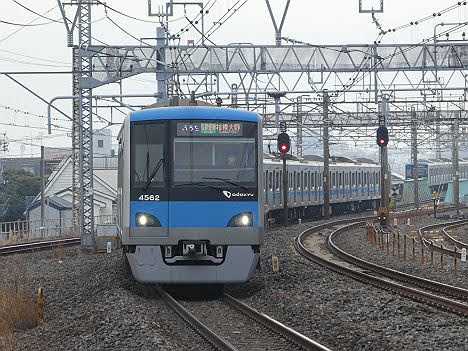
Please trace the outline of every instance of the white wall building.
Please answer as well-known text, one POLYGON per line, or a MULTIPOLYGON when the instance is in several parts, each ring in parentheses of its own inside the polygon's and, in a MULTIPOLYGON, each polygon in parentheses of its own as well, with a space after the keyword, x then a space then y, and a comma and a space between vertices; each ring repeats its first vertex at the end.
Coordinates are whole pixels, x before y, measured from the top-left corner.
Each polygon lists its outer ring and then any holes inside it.
POLYGON ((95 130, 93 133, 93 151, 94 157, 99 157, 112 156, 112 131, 109 129, 104 129, 102 130, 95 130))
MULTIPOLYGON (((99 218, 97 223, 106 223, 112 220, 112 217, 116 215, 117 179, 117 157, 95 157, 94 162, 94 175, 93 184, 94 188, 93 192, 94 198, 94 216, 99 218)), ((44 192, 46 198, 55 196, 72 203, 73 199, 72 190, 72 163, 71 157, 63 160, 53 173, 49 177, 44 192)), ((33 201, 40 201, 40 195, 39 193, 33 201)), ((45 214, 48 213, 46 208, 45 214)), ((29 215, 29 208, 27 212, 29 215)), ((71 218, 71 211, 69 215, 71 218)))

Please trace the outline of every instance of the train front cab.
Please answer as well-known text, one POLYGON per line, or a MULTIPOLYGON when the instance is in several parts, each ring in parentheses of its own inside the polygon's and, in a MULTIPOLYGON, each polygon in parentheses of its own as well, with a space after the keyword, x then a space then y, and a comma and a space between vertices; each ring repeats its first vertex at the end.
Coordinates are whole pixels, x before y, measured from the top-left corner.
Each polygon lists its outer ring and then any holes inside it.
POLYGON ((224 283, 245 282, 253 275, 259 259, 260 246, 263 242, 263 197, 258 195, 262 185, 262 164, 258 142, 262 137, 257 114, 217 108, 178 108, 148 110, 132 113, 123 131, 128 148, 124 148, 125 155, 121 171, 125 176, 121 178, 122 186, 118 188, 122 193, 122 241, 134 278, 141 282, 176 283, 224 283), (233 131, 231 135, 216 135, 216 127, 220 124, 233 131), (200 128, 214 128, 211 135, 206 136, 200 133, 200 128), (227 164, 231 155, 235 155, 234 164, 227 164))

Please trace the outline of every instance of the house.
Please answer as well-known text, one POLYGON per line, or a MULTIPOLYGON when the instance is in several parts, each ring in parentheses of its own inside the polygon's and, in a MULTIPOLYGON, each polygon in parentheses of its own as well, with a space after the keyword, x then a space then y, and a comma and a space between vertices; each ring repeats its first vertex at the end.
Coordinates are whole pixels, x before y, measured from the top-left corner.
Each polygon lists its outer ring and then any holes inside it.
POLYGON ((45 197, 45 220, 43 224, 41 221, 41 203, 40 199, 34 201, 29 207, 27 211, 29 223, 29 238, 56 237, 67 235, 67 231, 71 229, 73 225, 72 210, 72 203, 55 195, 45 197))
MULTIPOLYGON (((94 216, 97 218, 96 223, 108 223, 116 213, 117 183, 117 157, 96 157, 93 164, 94 168, 93 188, 94 204, 94 216)), ((72 185, 72 168, 73 166, 71 156, 61 162, 48 178, 44 192, 45 198, 53 198, 54 196, 66 201, 71 204, 73 200, 72 185)), ((35 209, 31 206, 26 210, 27 218, 31 219, 31 211, 35 209)), ((40 202, 40 193, 34 199, 33 203, 40 202)), ((68 212, 68 219, 72 217, 71 212, 68 212)), ((45 213, 47 218, 48 211, 46 208, 45 213)))

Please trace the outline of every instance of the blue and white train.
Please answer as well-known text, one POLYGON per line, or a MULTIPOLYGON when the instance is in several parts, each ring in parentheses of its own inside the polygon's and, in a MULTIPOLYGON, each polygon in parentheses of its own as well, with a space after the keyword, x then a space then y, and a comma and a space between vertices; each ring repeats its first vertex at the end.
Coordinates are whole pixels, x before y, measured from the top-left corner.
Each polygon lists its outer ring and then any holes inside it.
POLYGON ((262 186, 262 126, 258 114, 240 110, 209 107, 165 107, 132 112, 125 120, 118 137, 119 143, 118 198, 120 232, 123 248, 135 279, 141 282, 176 283, 207 283, 218 284, 247 281, 253 274, 259 259, 260 248, 263 242, 264 198, 261 193, 262 186))
MULTIPOLYGON (((334 159, 330 164, 330 201, 332 214, 346 213, 377 208, 380 200, 380 166, 368 160, 355 161, 343 157, 334 159)), ((323 162, 319 156, 309 160, 305 159, 288 161, 288 196, 289 218, 311 218, 323 216, 323 162)), ((263 160, 264 194, 267 216, 282 220, 283 206, 282 160, 269 157, 263 160)))
MULTIPOLYGON (((447 185, 453 178, 453 166, 450 160, 444 159, 430 159, 428 160, 422 160, 418 161, 417 166, 418 178, 427 180, 429 187, 434 191, 447 190, 447 185)), ((468 179, 468 161, 464 159, 459 159, 459 171, 460 179, 468 179)), ((406 179, 409 180, 414 178, 414 163, 407 163, 405 167, 406 179)))

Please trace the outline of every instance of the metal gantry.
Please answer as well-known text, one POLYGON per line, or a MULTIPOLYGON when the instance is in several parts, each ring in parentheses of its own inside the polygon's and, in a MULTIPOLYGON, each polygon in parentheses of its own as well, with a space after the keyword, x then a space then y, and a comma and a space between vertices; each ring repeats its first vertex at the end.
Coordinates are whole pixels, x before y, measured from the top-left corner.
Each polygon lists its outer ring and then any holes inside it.
MULTIPOLYGON (((330 45, 297 44, 288 39, 292 44, 282 45, 281 29, 289 6, 288 0, 280 26, 276 25, 268 0, 266 0, 275 28, 276 45, 231 44, 227 45, 172 45, 165 28, 156 28, 156 45, 103 46, 91 44, 91 1, 77 0, 78 9, 73 22, 67 20, 61 7, 68 34, 68 44, 72 47, 74 24, 78 27, 78 46, 73 47, 74 57, 73 95, 80 96, 73 104, 73 175, 74 215, 79 217, 83 247, 91 250, 94 246, 92 123, 92 89, 148 72, 156 75, 158 99, 163 99, 175 95, 188 97, 192 91, 200 98, 209 100, 221 97, 233 107, 242 107, 262 112, 266 139, 275 134, 280 118, 297 130, 296 138, 298 155, 304 152, 303 140, 311 136, 323 142, 325 148, 338 131, 343 138, 354 136, 373 138, 378 121, 378 100, 382 94, 389 94, 388 113, 391 131, 401 135, 401 141, 411 142, 411 124, 407 121, 411 114, 407 106, 418 106, 417 117, 419 126, 426 123, 427 130, 417 130, 422 141, 434 135, 438 143, 451 132, 443 126, 442 121, 453 121, 453 111, 461 111, 457 123, 468 124, 464 103, 468 89, 465 73, 468 68, 468 44, 464 42, 441 42, 412 44, 330 45), (437 105, 436 117, 428 117, 427 109, 437 105), (441 103, 453 104, 445 111, 440 107, 441 103), (269 106, 275 106, 276 114, 268 112, 269 106), (429 123, 430 118, 437 119, 435 123, 429 123), (449 90, 453 95, 444 96, 449 90)), ((324 182, 330 181, 325 175, 324 182)))

